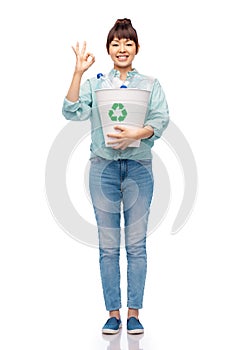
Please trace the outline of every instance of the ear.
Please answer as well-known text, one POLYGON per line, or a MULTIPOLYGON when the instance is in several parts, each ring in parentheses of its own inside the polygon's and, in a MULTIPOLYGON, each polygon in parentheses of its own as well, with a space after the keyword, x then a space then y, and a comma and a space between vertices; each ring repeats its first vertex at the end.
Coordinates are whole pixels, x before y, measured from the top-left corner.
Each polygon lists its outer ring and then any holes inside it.
POLYGON ((140 47, 139 43, 138 45, 137 52, 136 54, 138 54, 140 47))

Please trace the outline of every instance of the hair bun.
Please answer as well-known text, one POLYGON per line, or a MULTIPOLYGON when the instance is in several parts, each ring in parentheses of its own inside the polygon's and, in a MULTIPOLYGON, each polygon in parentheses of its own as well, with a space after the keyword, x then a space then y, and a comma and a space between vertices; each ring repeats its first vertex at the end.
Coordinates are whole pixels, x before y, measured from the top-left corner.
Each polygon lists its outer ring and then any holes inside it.
POLYGON ((126 26, 130 25, 131 26, 132 24, 130 19, 125 18, 123 19, 117 19, 115 23, 116 28, 118 26, 126 26))

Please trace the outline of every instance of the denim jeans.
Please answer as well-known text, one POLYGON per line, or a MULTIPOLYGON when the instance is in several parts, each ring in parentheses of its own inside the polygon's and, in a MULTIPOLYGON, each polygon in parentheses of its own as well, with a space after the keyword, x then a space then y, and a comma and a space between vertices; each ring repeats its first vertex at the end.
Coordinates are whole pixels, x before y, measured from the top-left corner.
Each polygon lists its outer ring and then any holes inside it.
POLYGON ((144 160, 140 161, 130 160, 106 160, 99 157, 91 158, 91 163, 89 179, 90 192, 94 208, 98 228, 99 246, 99 258, 101 278, 106 309, 110 311, 120 309, 121 305, 120 272, 121 225, 121 212, 124 216, 124 222, 125 244, 127 260, 127 307, 137 309, 142 308, 147 266, 146 241, 148 218, 153 191, 153 184, 152 165, 151 160, 144 160))

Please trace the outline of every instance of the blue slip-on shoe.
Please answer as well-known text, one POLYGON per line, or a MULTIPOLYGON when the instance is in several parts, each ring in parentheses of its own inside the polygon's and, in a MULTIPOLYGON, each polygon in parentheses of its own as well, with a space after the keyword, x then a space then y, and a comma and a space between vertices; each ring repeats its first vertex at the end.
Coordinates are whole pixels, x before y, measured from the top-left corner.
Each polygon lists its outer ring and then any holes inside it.
POLYGON ((144 333, 144 329, 142 325, 138 319, 134 317, 130 317, 127 321, 127 332, 130 334, 139 334, 144 333))
POLYGON ((105 324, 102 329, 102 333, 105 334, 114 334, 118 333, 120 329, 122 326, 121 320, 116 318, 117 317, 110 317, 105 324))

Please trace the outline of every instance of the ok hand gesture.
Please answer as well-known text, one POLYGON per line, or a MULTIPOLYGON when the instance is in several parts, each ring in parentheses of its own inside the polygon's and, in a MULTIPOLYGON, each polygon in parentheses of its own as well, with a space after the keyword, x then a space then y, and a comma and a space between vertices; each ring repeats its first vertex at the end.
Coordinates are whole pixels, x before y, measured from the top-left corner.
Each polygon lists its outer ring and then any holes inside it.
POLYGON ((76 47, 71 46, 76 56, 76 66, 75 68, 76 72, 79 72, 83 74, 95 61, 95 57, 92 53, 88 52, 86 52, 86 42, 84 41, 82 49, 80 50, 79 46, 79 42, 76 43, 76 47))

